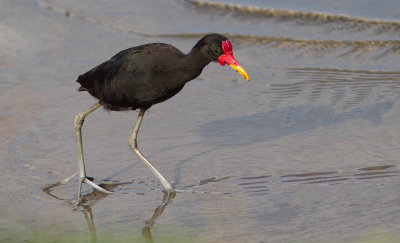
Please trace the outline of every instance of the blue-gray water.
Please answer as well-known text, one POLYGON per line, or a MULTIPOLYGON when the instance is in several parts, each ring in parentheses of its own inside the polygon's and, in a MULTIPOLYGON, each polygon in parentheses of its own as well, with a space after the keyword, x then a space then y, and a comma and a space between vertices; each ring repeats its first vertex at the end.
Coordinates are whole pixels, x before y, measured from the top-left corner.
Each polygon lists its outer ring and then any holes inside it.
POLYGON ((400 39, 400 1, 245 1, 204 1, 180 0, 146 1, 120 0, 114 1, 0 0, 0 242, 90 242, 97 238, 98 242, 352 242, 400 242, 400 176, 400 101, 400 39), (165 177, 186 193, 178 193, 148 231, 143 229, 162 199, 162 187, 143 164, 131 153, 127 143, 138 112, 106 112, 99 110, 87 117, 83 129, 83 139, 88 175, 101 179, 119 180, 126 183, 113 188, 115 194, 107 196, 93 192, 88 186, 84 188, 90 203, 84 210, 73 211, 71 204, 76 197, 77 181, 54 188, 47 195, 41 189, 72 174, 78 168, 73 120, 75 115, 91 106, 96 101, 86 93, 77 91, 76 77, 123 49, 148 42, 167 42, 187 53, 201 36, 211 32, 226 34, 233 43, 235 57, 248 73, 252 81, 248 82, 230 68, 213 63, 206 67, 200 77, 187 84, 181 93, 166 102, 153 107, 146 113, 139 136, 139 146, 165 177))
POLYGON ((369 19, 393 21, 400 21, 400 3, 395 0, 373 1, 375 0, 352 0, 348 1, 344 0, 289 0, 249 0, 245 1, 233 0, 215 0, 210 2, 225 4, 238 4, 243 6, 270 9, 289 10, 327 14, 340 15, 348 15, 349 17, 369 19))

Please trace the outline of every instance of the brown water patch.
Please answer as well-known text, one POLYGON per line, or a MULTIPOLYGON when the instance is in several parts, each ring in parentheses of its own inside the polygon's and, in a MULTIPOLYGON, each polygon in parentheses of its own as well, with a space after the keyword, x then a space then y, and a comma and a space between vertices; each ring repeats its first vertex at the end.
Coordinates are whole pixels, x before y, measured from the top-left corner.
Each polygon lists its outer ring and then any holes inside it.
POLYGON ((199 183, 199 185, 203 185, 211 182, 215 182, 216 178, 217 177, 211 177, 213 178, 205 179, 201 180, 199 183))
POLYGON ((398 176, 400 175, 389 175, 385 174, 387 175, 373 176, 369 176, 357 178, 358 180, 373 179, 382 178, 386 178, 391 177, 398 176))
POLYGON ((332 177, 315 177, 309 178, 297 179, 285 180, 282 182, 305 182, 313 180, 323 181, 324 180, 328 181, 329 180, 333 178, 338 178, 342 176, 334 176, 332 177))
POLYGON ((326 175, 333 174, 337 173, 337 171, 333 171, 331 172, 314 172, 298 174, 290 174, 281 176, 282 178, 289 177, 306 177, 315 176, 326 175))
POLYGON ((273 175, 265 175, 261 176, 247 177, 241 177, 237 178, 240 180, 248 180, 263 179, 268 178, 272 176, 273 175))
POLYGON ((311 181, 304 184, 307 184, 323 183, 327 183, 336 182, 349 180, 346 178, 338 178, 336 179, 327 179, 321 180, 311 181))
POLYGON ((369 171, 384 170, 390 168, 395 168, 395 166, 393 165, 381 165, 379 166, 375 166, 362 168, 358 169, 364 171, 369 171))
POLYGON ((391 165, 383 165, 379 166, 375 166, 357 169, 357 171, 353 174, 344 174, 338 171, 330 172, 314 172, 299 174, 294 174, 284 175, 280 178, 287 178, 294 177, 297 179, 288 179, 282 180, 282 182, 289 183, 301 183, 305 184, 322 183, 327 183, 343 181, 356 180, 373 179, 389 177, 398 176, 400 175, 400 171, 395 166, 391 165), (367 172, 359 173, 358 171, 369 171, 367 172), (320 176, 322 175, 333 175, 331 176, 320 176))

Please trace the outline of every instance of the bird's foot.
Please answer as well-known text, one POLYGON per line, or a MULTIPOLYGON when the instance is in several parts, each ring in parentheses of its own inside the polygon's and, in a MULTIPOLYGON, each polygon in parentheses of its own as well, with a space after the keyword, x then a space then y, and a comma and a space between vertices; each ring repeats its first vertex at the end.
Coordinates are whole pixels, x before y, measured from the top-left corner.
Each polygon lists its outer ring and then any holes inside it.
POLYGON ((100 180, 96 180, 92 177, 85 176, 80 178, 80 182, 78 192, 78 196, 76 201, 73 205, 73 209, 77 211, 84 202, 83 197, 81 193, 81 187, 82 183, 85 183, 89 185, 94 188, 94 189, 106 194, 112 194, 113 192, 106 189, 100 186, 101 185, 115 185, 120 184, 120 182, 110 181, 100 180))
POLYGON ((163 200, 163 202, 167 203, 176 196, 176 191, 174 187, 170 187, 172 188, 164 189, 163 191, 164 195, 163 200))
POLYGON ((108 194, 112 194, 114 192, 105 189, 98 185, 111 185, 118 184, 112 181, 98 181, 96 180, 92 177, 85 177, 82 181, 89 185, 95 189, 101 192, 108 194))
POLYGON ((76 210, 80 210, 82 205, 81 206, 82 201, 81 197, 78 197, 78 198, 75 203, 73 203, 72 207, 73 205, 73 210, 76 211, 76 210))

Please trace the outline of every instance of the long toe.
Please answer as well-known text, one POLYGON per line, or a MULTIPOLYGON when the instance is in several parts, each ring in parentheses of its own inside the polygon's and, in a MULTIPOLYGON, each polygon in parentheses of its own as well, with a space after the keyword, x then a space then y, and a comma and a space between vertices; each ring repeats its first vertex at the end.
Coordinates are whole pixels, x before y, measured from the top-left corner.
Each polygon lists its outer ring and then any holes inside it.
POLYGON ((84 182, 91 186, 95 189, 101 192, 109 194, 112 194, 113 192, 107 190, 101 187, 90 180, 86 178, 85 178, 84 182))

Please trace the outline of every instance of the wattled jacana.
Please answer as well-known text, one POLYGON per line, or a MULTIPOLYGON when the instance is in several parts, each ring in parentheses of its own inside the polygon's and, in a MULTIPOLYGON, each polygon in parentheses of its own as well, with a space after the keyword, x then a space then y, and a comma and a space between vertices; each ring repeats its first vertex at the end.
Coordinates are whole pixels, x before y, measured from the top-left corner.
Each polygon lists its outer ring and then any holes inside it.
POLYGON ((227 63, 247 80, 249 80, 248 74, 233 57, 231 42, 225 37, 218 34, 208 34, 200 39, 188 54, 184 54, 173 46, 161 43, 154 43, 137 46, 121 51, 110 59, 82 75, 79 76, 77 81, 81 86, 78 91, 87 91, 99 101, 87 110, 76 115, 74 124, 76 133, 78 152, 78 172, 63 181, 64 183, 77 174, 79 175, 79 183, 77 205, 81 202, 81 188, 83 181, 103 193, 112 193, 99 186, 86 176, 82 144, 81 128, 86 116, 101 106, 108 110, 131 110, 140 109, 129 143, 131 149, 146 165, 162 184, 167 193, 173 193, 175 189, 152 165, 139 150, 137 146, 137 134, 145 111, 155 104, 165 101, 178 93, 184 86, 188 82, 199 76, 205 66, 212 62, 218 62, 223 66, 227 63))

